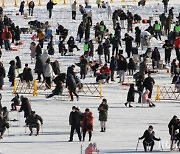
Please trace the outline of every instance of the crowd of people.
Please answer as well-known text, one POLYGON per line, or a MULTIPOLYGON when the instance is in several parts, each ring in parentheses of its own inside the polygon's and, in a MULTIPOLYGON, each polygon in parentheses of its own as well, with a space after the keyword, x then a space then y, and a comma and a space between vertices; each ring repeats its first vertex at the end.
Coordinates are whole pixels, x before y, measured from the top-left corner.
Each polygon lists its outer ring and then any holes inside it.
MULTIPOLYGON (((163 0, 164 11, 155 21, 151 18, 145 22, 139 14, 133 14, 130 9, 126 12, 121 8, 113 10, 110 3, 98 0, 96 2, 98 8, 107 10, 108 21, 112 19, 112 25, 108 25, 102 20, 94 24, 93 11, 88 1, 85 1, 85 6, 79 4, 79 11, 83 20, 79 23, 76 36, 68 36, 68 30, 62 25, 58 24, 57 29, 53 29, 47 20, 42 28, 36 28, 36 34, 32 36, 29 46, 31 62, 31 66, 34 66, 34 69, 30 68, 29 64, 25 62, 23 72, 18 71, 22 68, 21 59, 17 56, 9 62, 10 66, 7 75, 12 86, 14 86, 14 79, 18 78, 30 88, 30 84, 37 75, 38 82, 44 82, 47 89, 51 89, 55 83, 55 87, 51 94, 46 95, 46 98, 50 98, 56 95, 61 95, 64 88, 67 88, 70 96, 70 100, 74 102, 74 96, 76 96, 77 102, 80 98, 77 92, 77 87, 83 88, 83 81, 87 78, 87 74, 93 72, 92 78, 97 82, 107 83, 114 82, 117 78, 121 84, 125 83, 127 74, 134 77, 135 83, 131 84, 127 95, 126 107, 132 107, 132 102, 134 102, 135 93, 139 93, 138 103, 147 103, 151 107, 156 107, 152 100, 152 93, 155 80, 151 75, 152 71, 156 72, 160 69, 170 67, 173 82, 179 93, 180 85, 180 74, 179 70, 180 66, 180 14, 176 17, 173 11, 173 6, 168 11, 168 0, 163 0), (61 56, 74 55, 74 48, 78 51, 83 50, 83 54, 78 56, 80 56, 80 60, 65 69, 68 71, 65 73, 61 71, 60 65, 57 58, 53 63, 50 58, 56 54, 55 48, 57 47, 61 56), (153 47, 150 45, 152 38, 163 43, 163 45, 153 47), (146 25, 146 29, 134 25, 143 21, 146 25), (55 35, 58 35, 59 41, 58 46, 54 46, 55 35), (170 55, 174 49, 176 53, 176 58, 172 60, 170 55), (163 67, 160 66, 161 57, 165 57, 163 67), (79 68, 80 78, 74 69, 77 65, 79 68), (152 60, 151 69, 148 68, 148 60, 152 60), (163 48, 164 53, 158 51, 163 48), (48 44, 45 50, 45 41, 48 44), (139 54, 140 49, 144 54, 139 54), (133 57, 139 55, 137 59, 133 57), (91 35, 93 30, 94 36, 91 35), (115 76, 117 71, 118 77, 115 76), (52 33, 56 30, 56 34, 52 33)), ((75 129, 78 135, 79 141, 85 141, 85 137, 87 132, 89 133, 89 141, 91 141, 93 128, 93 114, 88 107, 83 114, 78 107, 73 106, 69 118, 69 123, 71 126, 70 137, 69 141, 72 142, 75 129), (82 136, 81 134, 82 127, 82 136)), ((12 19, 0 12, 1 13, 0 24, 0 44, 1 50, 12 51, 11 44, 13 42, 16 46, 20 45, 22 35, 19 26, 14 23, 12 19)), ((12 111, 17 110, 17 105, 21 106, 19 112, 24 111, 24 115, 26 124, 29 128, 31 136, 33 133, 33 128, 37 128, 36 135, 39 134, 40 127, 43 123, 43 119, 31 109, 31 104, 28 98, 16 94, 11 105, 12 111)), ((108 116, 108 107, 107 100, 104 98, 98 108, 101 132, 106 132, 106 123, 108 116)), ((144 150, 147 151, 147 146, 151 146, 150 151, 153 151, 154 140, 160 141, 160 138, 155 138, 153 129, 153 125, 149 127, 139 139, 143 139, 144 150)), ((179 146, 179 133, 175 131, 180 129, 180 122, 175 115, 169 125, 170 133, 172 141, 176 141, 179 146)), ((1 131, 1 139, 7 127, 9 129, 8 118, 4 117, 5 113, 0 115, 0 128, 3 124, 1 131)), ((1 60, 0 65, 0 89, 3 90, 4 80, 6 76, 6 70, 1 60)), ((72 20, 76 20, 78 8, 76 0, 71 4, 72 20)), ((47 9, 49 13, 49 18, 52 18, 53 7, 57 4, 50 0, 47 4, 47 9)), ((30 1, 28 6, 29 10, 29 16, 34 16, 35 3, 30 1)), ((25 0, 20 3, 19 12, 24 15, 25 0)), ((146 6, 146 0, 140 0, 137 5, 146 6)), ((1 109, 1 112, 5 112, 7 107, 1 109)))

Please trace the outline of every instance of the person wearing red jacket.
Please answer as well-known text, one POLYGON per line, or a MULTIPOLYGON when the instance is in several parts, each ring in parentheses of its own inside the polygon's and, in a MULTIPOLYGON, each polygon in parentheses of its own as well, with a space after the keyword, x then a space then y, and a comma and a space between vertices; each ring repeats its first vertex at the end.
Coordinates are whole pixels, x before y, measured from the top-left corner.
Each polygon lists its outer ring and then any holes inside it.
POLYGON ((12 35, 10 31, 9 31, 7 26, 6 28, 5 26, 4 31, 2 34, 2 38, 4 41, 5 50, 10 50, 11 49, 10 44, 10 39, 12 39, 12 35))
POLYGON ((83 113, 82 127, 83 137, 83 141, 85 141, 86 132, 88 131, 89 135, 89 141, 91 141, 92 134, 93 128, 93 115, 91 111, 87 108, 86 107, 84 114, 83 113))
POLYGON ((177 59, 180 63, 180 50, 179 52, 180 48, 180 36, 176 38, 175 41, 174 46, 175 44, 175 48, 177 59))
POLYGON ((102 67, 101 66, 100 73, 105 76, 106 76, 106 80, 108 84, 109 81, 111 72, 109 66, 108 68, 107 64, 103 64, 105 65, 102 67))

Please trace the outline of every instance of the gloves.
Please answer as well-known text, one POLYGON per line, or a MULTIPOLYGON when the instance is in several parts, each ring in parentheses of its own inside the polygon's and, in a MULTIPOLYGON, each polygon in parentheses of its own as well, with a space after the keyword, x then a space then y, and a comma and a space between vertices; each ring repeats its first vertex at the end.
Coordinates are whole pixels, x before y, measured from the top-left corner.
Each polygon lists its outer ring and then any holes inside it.
POLYGON ((141 137, 137 138, 140 140, 141 140, 141 137))
POLYGON ((161 138, 157 139, 160 141, 161 141, 161 138))

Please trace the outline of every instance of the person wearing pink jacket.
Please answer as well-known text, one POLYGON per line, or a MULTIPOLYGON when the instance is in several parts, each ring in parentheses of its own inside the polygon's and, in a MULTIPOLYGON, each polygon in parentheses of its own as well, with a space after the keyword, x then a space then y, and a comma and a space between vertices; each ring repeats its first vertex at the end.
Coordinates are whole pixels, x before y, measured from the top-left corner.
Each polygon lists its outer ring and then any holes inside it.
POLYGON ((153 104, 151 99, 148 97, 150 92, 148 89, 143 93, 142 98, 142 103, 149 103, 149 107, 155 107, 155 104, 153 104))

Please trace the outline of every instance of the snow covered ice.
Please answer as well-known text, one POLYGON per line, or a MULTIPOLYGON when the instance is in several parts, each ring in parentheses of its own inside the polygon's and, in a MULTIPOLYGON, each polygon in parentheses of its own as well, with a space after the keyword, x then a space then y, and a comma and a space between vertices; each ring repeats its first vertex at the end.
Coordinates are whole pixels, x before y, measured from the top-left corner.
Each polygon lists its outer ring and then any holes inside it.
MULTIPOLYGON (((109 107, 107 126, 107 131, 104 133, 100 132, 100 124, 98 120, 98 107, 101 102, 101 98, 96 98, 80 96, 79 101, 69 102, 70 98, 64 101, 59 100, 54 98, 46 99, 44 94, 33 97, 32 95, 26 95, 31 101, 32 110, 33 110, 43 118, 44 123, 38 136, 29 136, 29 131, 28 127, 25 134, 25 124, 22 111, 20 114, 20 126, 16 127, 16 122, 11 122, 11 126, 0 141, 0 153, 5 154, 74 154, 80 154, 82 147, 83 152, 88 145, 87 136, 85 142, 79 142, 77 134, 74 134, 74 142, 68 142, 70 133, 69 118, 69 114, 73 105, 78 106, 83 113, 86 108, 88 108, 93 112, 94 120, 94 129, 91 142, 96 142, 100 154, 125 153, 136 153, 137 140, 150 125, 153 125, 156 133, 156 137, 160 137, 164 151, 161 151, 160 142, 155 142, 154 153, 165 153, 169 151, 170 137, 168 131, 168 124, 174 114, 175 115, 180 116, 180 100, 156 101, 156 108, 141 107, 141 105, 136 103, 131 105, 140 107, 130 108, 124 107, 129 87, 120 85, 117 78, 115 78, 116 82, 111 82, 103 85, 103 96, 107 99, 109 107)), ((69 4, 65 5, 60 4, 54 6, 52 18, 48 20, 48 12, 45 5, 41 6, 35 5, 34 16, 29 19, 24 19, 23 16, 17 16, 16 14, 20 8, 8 7, 4 8, 4 14, 6 14, 12 19, 15 24, 21 27, 28 27, 28 21, 33 20, 38 20, 42 22, 49 21, 54 34, 57 27, 57 23, 62 24, 65 28, 69 29, 68 39, 72 34, 76 39, 78 26, 82 18, 78 10, 76 23, 71 20, 71 8, 69 4)), ((123 3, 116 0, 112 5, 113 11, 117 8, 121 8, 125 6, 124 10, 130 10, 133 14, 137 13, 141 15, 143 19, 147 19, 151 16, 158 20, 158 14, 163 13, 163 6, 161 1, 147 1, 146 7, 138 7, 136 3, 128 1, 123 3)), ((31 36, 36 33, 34 31, 33 34, 21 34, 21 41, 25 42, 23 46, 13 47, 18 49, 18 51, 7 52, 3 48, 2 60, 7 73, 9 66, 9 61, 14 59, 16 56, 20 56, 23 69, 26 62, 34 70, 34 64, 31 64, 29 47, 31 40, 31 36)), ((55 55, 51 57, 51 61, 58 60, 60 63, 62 72, 66 72, 67 67, 79 61, 79 56, 83 54, 83 43, 77 43, 78 47, 82 50, 78 51, 74 51, 75 56, 60 56, 57 45, 58 37, 54 36, 55 47, 55 55)), ((112 29, 112 20, 107 18, 107 12, 98 9, 94 1, 92 1, 93 21, 93 25, 103 20, 110 32, 114 32, 112 29)), ((7 76, 5 79, 5 84, 2 91, 2 105, 6 106, 10 109, 11 100, 14 96, 12 93, 14 87, 10 87, 7 76)), ((156 85, 171 85, 171 79, 170 74, 166 74, 166 70, 161 70, 156 74, 151 75, 155 78, 156 85)), ((170 0, 169 7, 174 7, 175 16, 178 15, 180 8, 179 0, 170 0)), ((162 49, 162 42, 154 40, 150 43, 152 48, 158 45, 161 56, 164 61, 164 49, 162 49)), ((90 77, 90 73, 83 82, 95 82, 95 78, 90 77)), ((143 148, 142 141, 139 142, 138 153, 143 153, 143 148)), ((14 112, 10 112, 10 117, 16 119, 18 113, 14 112)), ((134 80, 131 76, 126 76, 126 82, 133 82, 134 80)), ((144 30, 148 26, 143 24, 138 25, 144 30)), ((153 94, 153 102, 155 99, 155 94, 156 88, 154 85, 153 94)), ((175 57, 175 50, 173 50, 171 60, 175 57)), ((91 28, 91 37, 94 37, 94 32, 91 28)), ((127 30, 122 30, 122 35, 123 37, 127 30)), ((75 70, 78 72, 79 68, 76 66, 75 70)), ((78 0, 78 4, 83 2, 78 0)), ((129 34, 134 37, 134 33, 129 34)), ((36 74, 34 74, 34 79, 36 79, 36 74)), ((46 93, 51 93, 47 89, 46 93)), ((44 49, 46 49, 46 44, 45 42, 44 49)), ((94 58, 98 59, 97 54, 94 58)), ((163 37, 161 38, 164 40, 167 38, 163 37)), ((97 45, 95 45, 95 49, 97 49, 97 45)), ((123 47, 124 49, 124 44, 122 40, 123 47)), ((137 102, 137 96, 135 102, 137 102)))

